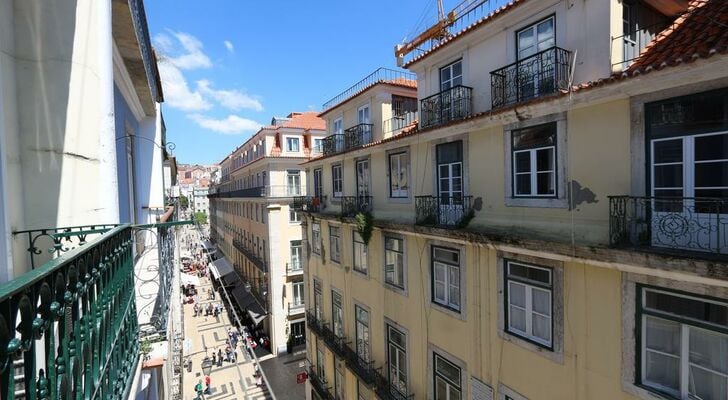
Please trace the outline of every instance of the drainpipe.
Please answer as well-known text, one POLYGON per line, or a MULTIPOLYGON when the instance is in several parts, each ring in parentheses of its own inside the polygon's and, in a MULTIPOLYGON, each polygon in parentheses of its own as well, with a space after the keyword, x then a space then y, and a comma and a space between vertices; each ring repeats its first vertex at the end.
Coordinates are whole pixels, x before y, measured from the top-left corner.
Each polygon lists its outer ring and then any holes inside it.
POLYGON ((97 223, 119 223, 119 198, 117 168, 114 95, 113 52, 112 19, 112 0, 95 1, 97 20, 97 45, 99 88, 99 150, 98 203, 99 211, 97 223))

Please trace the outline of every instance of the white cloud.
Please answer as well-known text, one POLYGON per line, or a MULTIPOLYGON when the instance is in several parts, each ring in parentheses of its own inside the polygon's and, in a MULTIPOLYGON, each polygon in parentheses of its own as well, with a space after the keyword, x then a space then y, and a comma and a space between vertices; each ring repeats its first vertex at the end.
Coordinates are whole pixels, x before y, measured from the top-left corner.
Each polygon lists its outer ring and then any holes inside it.
POLYGON ((193 114, 188 117, 196 122, 200 127, 220 133, 225 134, 231 134, 231 135, 257 131, 262 125, 252 120, 240 117, 236 115, 229 115, 225 118, 221 119, 217 119, 206 117, 200 114, 193 114))
POLYGON ((225 40, 224 43, 224 45, 226 48, 230 53, 234 53, 235 51, 234 46, 232 42, 228 40, 225 40))
POLYGON ((198 111, 211 109, 212 105, 209 101, 205 99, 199 91, 191 91, 185 78, 181 70, 172 62, 168 58, 161 57, 158 62, 158 66, 161 78, 165 100, 165 103, 171 107, 187 111, 198 111))
POLYGON ((216 90, 211 87, 211 83, 207 80, 201 80, 197 82, 197 88, 198 92, 217 101, 222 106, 232 110, 249 109, 257 111, 263 111, 263 107, 260 101, 238 90, 216 90))
POLYGON ((209 57, 203 51, 203 45, 201 41, 194 36, 183 32, 176 32, 169 30, 169 34, 162 33, 158 34, 154 37, 155 46, 163 53, 167 55, 168 59, 176 66, 181 69, 188 70, 212 67, 212 63, 209 57))

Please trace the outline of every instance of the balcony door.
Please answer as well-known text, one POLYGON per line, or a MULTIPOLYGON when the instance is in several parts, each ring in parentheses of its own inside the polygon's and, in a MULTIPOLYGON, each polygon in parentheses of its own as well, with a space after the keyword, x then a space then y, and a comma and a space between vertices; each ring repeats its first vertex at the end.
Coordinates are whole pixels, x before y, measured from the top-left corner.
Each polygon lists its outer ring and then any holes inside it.
POLYGON ((460 117, 462 106, 461 101, 463 94, 459 92, 459 88, 462 84, 462 60, 458 60, 440 69, 440 124, 460 117))
POLYGON ((446 224, 450 225, 460 220, 463 216, 463 161, 462 140, 438 145, 436 149, 437 157, 437 176, 438 198, 438 224, 446 224))
MULTIPOLYGON (((287 196, 297 196, 301 195, 301 185, 300 170, 287 170, 287 196)), ((271 192, 270 194, 274 196, 271 192)))
POLYGON ((517 32, 517 59, 518 63, 517 74, 517 82, 515 86, 518 91, 517 98, 523 100, 538 97, 540 93, 551 93, 555 86, 555 68, 556 64, 555 52, 542 52, 555 46, 555 20, 553 16, 546 19, 525 28, 517 32))
POLYGON ((370 178, 369 159, 364 160, 358 160, 356 163, 357 205, 361 210, 361 206, 368 202, 371 194, 370 187, 370 178))
POLYGON ((367 144, 372 142, 372 134, 370 125, 361 125, 362 124, 371 124, 370 113, 370 109, 369 104, 358 108, 358 124, 360 124, 360 140, 361 140, 360 144, 367 144))
POLYGON ((651 140, 651 194, 653 198, 650 205, 652 213, 651 226, 651 235, 652 245, 686 249, 728 253, 728 245, 724 238, 728 231, 728 208, 724 199, 728 197, 728 132, 710 133, 651 140))

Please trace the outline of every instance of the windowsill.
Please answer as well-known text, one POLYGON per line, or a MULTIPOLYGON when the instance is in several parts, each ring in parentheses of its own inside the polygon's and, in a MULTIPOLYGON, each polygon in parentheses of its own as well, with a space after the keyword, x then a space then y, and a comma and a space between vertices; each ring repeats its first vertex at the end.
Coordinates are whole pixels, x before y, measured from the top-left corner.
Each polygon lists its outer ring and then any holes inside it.
POLYGON ((541 197, 514 197, 510 196, 505 198, 505 205, 508 207, 523 207, 546 208, 568 208, 568 200, 565 198, 541 197))
POLYGON ((352 270, 355 276, 357 276, 360 278, 364 279, 369 280, 369 277, 368 272, 357 270, 356 268, 352 267, 352 270))
POLYGON ((430 306, 434 309, 443 313, 449 316, 462 321, 466 321, 465 315, 461 310, 457 310, 453 308, 434 301, 430 301, 430 306))
POLYGON ((408 297, 408 293, 406 287, 404 288, 388 283, 385 280, 384 285, 384 287, 388 289, 405 297, 408 297))
POLYGON ((388 203, 403 204, 410 204, 412 201, 411 197, 388 197, 387 200, 388 203))
POLYGON ((499 329, 498 332, 498 336, 503 340, 514 344, 538 354, 552 361, 563 365, 564 361, 563 352, 557 352, 549 349, 540 344, 538 344, 515 334, 499 329))

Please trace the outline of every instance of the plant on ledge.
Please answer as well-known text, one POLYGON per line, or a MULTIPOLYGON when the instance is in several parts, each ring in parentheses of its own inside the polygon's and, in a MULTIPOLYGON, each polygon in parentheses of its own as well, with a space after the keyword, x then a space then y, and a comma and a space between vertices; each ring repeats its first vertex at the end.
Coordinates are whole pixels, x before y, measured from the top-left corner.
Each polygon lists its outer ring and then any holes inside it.
POLYGON ((367 246, 371 238, 374 227, 373 224, 373 217, 371 213, 367 212, 359 212, 355 217, 355 222, 357 230, 363 241, 367 246))

